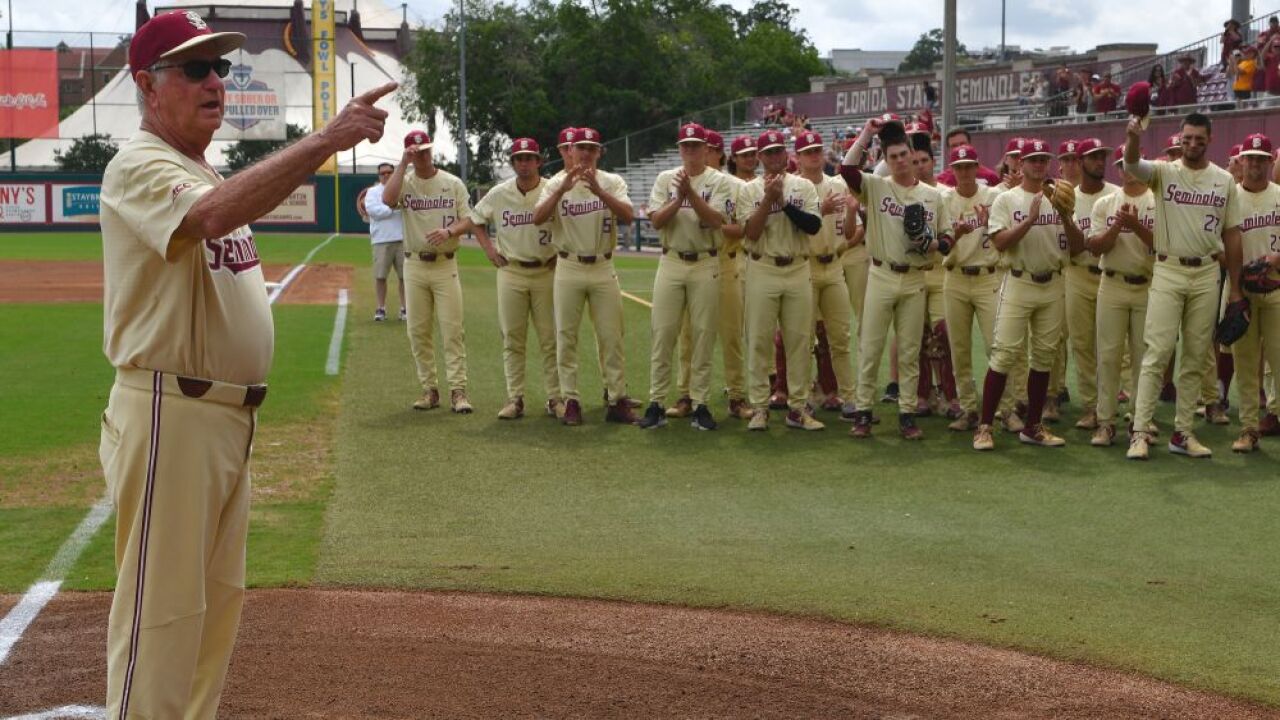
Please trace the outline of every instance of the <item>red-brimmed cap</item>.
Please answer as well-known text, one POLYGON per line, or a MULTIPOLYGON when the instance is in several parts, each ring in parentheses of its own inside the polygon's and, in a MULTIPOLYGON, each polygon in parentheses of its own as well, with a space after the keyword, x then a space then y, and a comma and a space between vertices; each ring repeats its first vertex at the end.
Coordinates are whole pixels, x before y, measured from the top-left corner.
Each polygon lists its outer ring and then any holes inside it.
POLYGON ((931 133, 930 129, 924 124, 917 122, 905 124, 904 131, 907 135, 918 135, 916 134, 930 135, 931 133))
POLYGON ((536 155, 540 155, 540 148, 536 140, 529 138, 518 138, 513 141, 509 154, 512 157, 525 154, 536 155))
POLYGON ((559 132, 558 136, 557 147, 561 147, 573 144, 577 133, 577 129, 573 127, 566 127, 559 132))
POLYGON ((977 152, 971 145, 960 145, 953 149, 949 154, 949 165, 963 164, 970 163, 977 164, 979 161, 977 152))
POLYGON ((1016 154, 1021 154, 1025 140, 1024 138, 1016 137, 1009 140, 1006 145, 1004 155, 1016 154))
POLYGON ((1077 151, 1081 157, 1099 151, 1105 152, 1110 150, 1111 148, 1103 143, 1100 138, 1092 137, 1080 141, 1077 147, 1077 151))
POLYGON ((723 150, 724 146, 723 136, 719 133, 713 130, 706 130, 706 141, 709 147, 719 150, 723 150))
POLYGON ((1150 114, 1151 87, 1149 82, 1141 81, 1134 83, 1126 93, 1125 104, 1126 111, 1132 116, 1145 117, 1150 114))
POLYGON ((420 130, 415 130, 408 133, 404 138, 403 144, 406 149, 416 146, 416 150, 424 150, 432 147, 432 142, 427 133, 420 130))
POLYGON ((762 152, 775 147, 785 147, 785 141, 783 136, 780 132, 769 130, 760 134, 756 141, 757 150, 762 152))
POLYGON ((213 32, 196 12, 189 10, 177 10, 156 15, 138 28, 129 44, 128 57, 131 74, 135 79, 138 72, 149 68, 160 60, 198 46, 208 45, 220 56, 240 48, 246 39, 244 34, 236 32, 213 32))
POLYGON ((821 148, 823 144, 821 136, 818 133, 810 131, 806 131, 799 134, 795 139, 795 152, 798 153, 811 148, 816 147, 821 148))
POLYGON ((1271 158, 1273 155, 1273 146, 1271 141, 1265 134, 1258 133, 1248 135, 1242 143, 1243 147, 1239 155, 1246 156, 1254 155, 1271 158))
POLYGON ((746 152, 753 152, 757 150, 756 139, 746 135, 742 135, 734 139, 731 145, 731 154, 736 155, 746 152))
POLYGON ((573 143, 576 145, 593 145, 600 146, 603 142, 600 134, 597 130, 587 127, 575 128, 573 143))
POLYGON ((1181 150, 1181 133, 1174 133, 1167 139, 1166 150, 1173 149, 1181 150))
POLYGON ((705 128, 699 124, 695 123, 689 123, 679 127, 677 144, 692 142, 706 143, 707 139, 707 132, 705 128))
POLYGON ((1078 141, 1074 139, 1068 139, 1059 144, 1058 154, 1058 158, 1078 155, 1078 141))
POLYGON ((1043 156, 1052 157, 1049 146, 1044 140, 1028 138, 1023 140, 1021 151, 1021 158, 1024 160, 1033 157, 1043 156))
POLYGON ((1243 149, 1243 144, 1236 144, 1231 147, 1229 151, 1229 159, 1233 159, 1240 155, 1243 149))

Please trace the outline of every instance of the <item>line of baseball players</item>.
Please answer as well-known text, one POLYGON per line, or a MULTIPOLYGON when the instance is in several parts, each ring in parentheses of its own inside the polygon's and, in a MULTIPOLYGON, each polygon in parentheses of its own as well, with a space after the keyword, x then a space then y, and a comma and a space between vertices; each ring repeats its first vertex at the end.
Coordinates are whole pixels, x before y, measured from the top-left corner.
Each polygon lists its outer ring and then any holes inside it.
POLYGON ((711 382, 715 342, 721 341, 729 414, 754 430, 767 430, 771 405, 785 407, 787 427, 820 431, 816 408, 838 409, 857 439, 871 435, 879 363, 893 327, 901 435, 913 440, 923 437, 915 418, 927 409, 933 373, 955 431, 973 431, 975 450, 994 448, 996 418, 1024 444, 1064 446, 1045 424, 1058 415, 1054 400, 1064 383, 1066 346, 1074 354, 1082 414, 1075 427, 1092 431, 1093 446, 1113 445, 1121 400, 1134 398, 1128 457, 1145 459, 1158 432, 1152 419, 1179 336, 1182 341, 1170 451, 1199 458, 1212 454, 1191 432, 1197 409, 1210 421, 1223 423, 1232 360, 1240 378, 1241 433, 1232 449, 1252 451, 1263 434, 1280 433, 1273 413, 1260 417, 1263 353, 1270 368, 1280 361, 1280 341, 1267 346, 1263 338, 1280 333, 1280 295, 1250 295, 1254 317, 1246 337, 1219 355, 1211 340, 1221 305, 1244 296, 1238 280, 1241 264, 1260 257, 1280 266, 1280 187, 1271 182, 1274 158, 1269 138, 1250 134, 1238 152, 1240 180, 1208 161, 1209 118, 1192 113, 1157 163, 1140 158, 1136 123, 1115 153, 1096 138, 1065 142, 1058 148, 1059 178, 1050 178, 1051 149, 1040 139, 1015 139, 1007 146, 1000 175, 982 167, 963 130, 947 135, 947 169, 937 176, 929 133, 889 117, 871 119, 848 147, 838 177, 823 174, 823 138, 810 131, 794 137, 795 170, 782 133, 738 137, 726 153, 721 136, 694 123, 679 128, 680 166, 659 174, 647 205, 662 248, 652 298, 649 402, 638 418, 623 377, 622 295, 612 261, 618 227, 635 219, 624 179, 597 168, 602 138, 591 128, 565 128, 557 145, 566 168, 548 180, 540 177, 541 151, 532 138, 516 139, 509 154, 516 176, 496 186, 472 209, 459 179, 433 166, 426 134, 414 131, 383 195, 404 212, 409 334, 424 393, 414 408, 438 407, 431 324, 440 323, 453 411, 469 413, 456 239, 471 230, 495 267, 508 399, 498 417, 511 420, 524 414, 526 338, 532 321, 541 351, 547 413, 572 426, 582 422, 577 343, 584 308, 592 313, 609 420, 651 429, 683 416, 697 429, 715 430, 711 382), (970 348, 975 321, 989 361, 979 402, 970 348), (864 170, 876 135, 881 162, 864 170), (1124 184, 1106 182, 1108 164, 1117 166, 1124 184), (856 318, 858 362, 851 363, 856 318), (680 399, 666 408, 674 381, 680 399))

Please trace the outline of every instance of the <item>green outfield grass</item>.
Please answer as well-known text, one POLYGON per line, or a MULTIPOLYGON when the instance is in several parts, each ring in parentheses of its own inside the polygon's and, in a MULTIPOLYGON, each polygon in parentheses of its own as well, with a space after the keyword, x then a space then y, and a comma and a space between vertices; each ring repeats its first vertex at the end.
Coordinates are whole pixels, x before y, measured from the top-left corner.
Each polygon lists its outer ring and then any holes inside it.
MULTIPOLYGON (((319 317, 291 318, 292 308, 277 308, 278 347, 271 398, 263 412, 264 437, 274 426, 282 449, 260 442, 254 457, 273 468, 289 467, 289 446, 304 460, 332 440, 333 460, 312 465, 319 477, 300 491, 273 477, 288 500, 261 499, 255 503, 249 562, 250 584, 454 589, 610 598, 814 615, 977 641, 1130 670, 1280 705, 1280 634, 1273 615, 1280 582, 1272 571, 1280 545, 1272 520, 1280 510, 1274 440, 1253 456, 1234 456, 1227 449, 1239 426, 1199 431, 1218 456, 1198 463, 1158 451, 1148 464, 1125 462, 1122 448, 1092 449, 1086 433, 1069 428, 1078 408, 1069 405, 1060 430, 1071 444, 1062 450, 1029 448, 1002 434, 996 453, 973 453, 968 434, 948 433, 943 419, 924 419, 924 443, 898 441, 891 405, 871 442, 853 442, 832 414, 824 433, 788 431, 776 413, 770 433, 747 433, 739 421, 725 420, 719 433, 698 433, 681 422, 653 432, 605 424, 589 323, 580 342, 586 426, 570 429, 540 415, 542 393, 532 349, 526 419, 507 423, 495 419, 504 395, 492 273, 477 250, 462 253, 473 416, 410 410, 418 390, 402 322, 374 323, 367 269, 358 271, 342 383, 319 376, 334 309, 314 308, 319 317)), ((0 544, 35 551, 0 556, 0 592, 24 588, 81 516, 74 508, 0 508, 0 544)), ((633 395, 648 395, 648 309, 627 301, 627 380, 633 395)), ((112 584, 110 528, 104 528, 67 581, 72 588, 105 588, 112 584)), ((650 259, 622 258, 617 263, 624 290, 647 299, 655 264, 650 259)), ((87 415, 88 433, 53 425, 70 439, 56 452, 93 458, 97 415, 87 415)), ((329 253, 368 268, 366 241, 343 238, 324 250, 329 253)), ((66 362, 88 370, 103 364, 95 342, 92 352, 65 352, 66 362)), ((323 237, 281 242, 294 262, 323 237)), ((1167 429, 1173 407, 1161 405, 1158 421, 1167 429)), ((15 246, 0 237, 0 257, 12 257, 15 246)), ((72 426, 74 393, 60 414, 72 426)), ((0 306, 0 334, 12 317, 0 306)))

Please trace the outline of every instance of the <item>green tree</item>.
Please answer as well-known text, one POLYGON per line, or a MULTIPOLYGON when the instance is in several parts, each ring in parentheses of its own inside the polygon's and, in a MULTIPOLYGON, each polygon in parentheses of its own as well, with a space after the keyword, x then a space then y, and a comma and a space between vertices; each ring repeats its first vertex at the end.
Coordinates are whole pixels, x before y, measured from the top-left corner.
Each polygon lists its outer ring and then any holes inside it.
POLYGON ((290 123, 286 127, 286 140, 241 140, 229 146, 225 152, 225 157, 230 170, 234 173, 254 163, 307 134, 307 128, 290 123))
MULTIPOLYGON (((930 70, 943 60, 943 49, 944 45, 943 30, 936 28, 921 35, 902 63, 898 67, 898 72, 909 72, 930 70)), ((963 57, 967 52, 964 45, 957 42, 957 55, 963 57)))
POLYGON ((55 161, 61 171, 96 172, 103 171, 117 152, 118 147, 107 134, 89 134, 75 140, 70 148, 64 153, 59 149, 54 151, 55 161))

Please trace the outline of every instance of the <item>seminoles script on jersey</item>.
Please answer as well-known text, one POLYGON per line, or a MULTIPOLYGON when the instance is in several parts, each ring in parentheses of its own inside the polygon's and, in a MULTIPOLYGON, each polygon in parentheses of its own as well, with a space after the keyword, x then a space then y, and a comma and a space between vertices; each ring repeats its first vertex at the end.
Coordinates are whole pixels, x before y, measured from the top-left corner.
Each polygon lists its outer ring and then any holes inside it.
POLYGON ((531 211, 526 211, 516 212, 505 209, 502 213, 502 218, 501 227, 509 227, 514 228, 533 224, 534 213, 531 211))
MULTIPOLYGON (((904 217, 905 211, 905 207, 894 198, 885 196, 881 201, 878 210, 883 214, 900 219, 904 217)), ((926 222, 932 226, 935 222, 935 213, 928 205, 924 205, 926 222)))
POLYGON ((211 271, 228 270, 234 275, 261 265, 253 234, 245 227, 241 227, 224 237, 217 239, 207 239, 203 241, 207 252, 207 264, 211 271))
POLYGON ((403 197, 402 205, 409 210, 418 211, 424 211, 446 209, 452 209, 456 207, 456 202, 454 198, 446 196, 421 196, 406 194, 403 197))
POLYGON ((1207 192, 1196 189, 1183 189, 1176 183, 1170 183, 1165 188, 1163 197, 1165 201, 1179 205, 1211 207, 1220 209, 1226 207, 1227 197, 1211 191, 1207 192))

